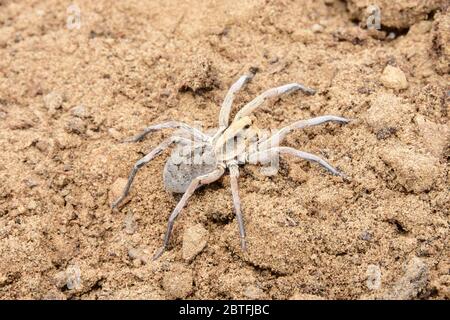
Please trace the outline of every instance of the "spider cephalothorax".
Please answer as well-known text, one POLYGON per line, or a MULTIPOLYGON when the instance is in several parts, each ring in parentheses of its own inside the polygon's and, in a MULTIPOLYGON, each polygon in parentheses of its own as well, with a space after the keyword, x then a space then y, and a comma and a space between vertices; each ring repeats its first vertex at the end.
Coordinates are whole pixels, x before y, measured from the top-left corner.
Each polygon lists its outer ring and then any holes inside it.
POLYGON ((221 107, 219 118, 219 128, 214 134, 208 135, 184 123, 174 121, 170 121, 150 126, 140 134, 127 141, 134 142, 142 140, 148 133, 167 128, 178 129, 178 133, 166 140, 141 159, 136 162, 129 176, 127 184, 122 194, 112 205, 114 209, 127 195, 135 175, 140 168, 173 144, 177 146, 166 163, 163 176, 165 188, 170 191, 184 194, 170 216, 162 248, 155 254, 154 259, 158 258, 164 251, 168 245, 174 221, 190 197, 199 186, 211 183, 219 179, 228 168, 230 176, 232 195, 239 228, 242 249, 246 250, 244 222, 241 211, 237 180, 239 175, 239 166, 247 163, 258 164, 266 164, 275 156, 282 154, 289 154, 319 164, 335 175, 345 176, 320 157, 288 147, 284 147, 279 145, 287 134, 293 130, 329 122, 348 123, 348 119, 331 115, 322 116, 306 120, 297 121, 277 131, 271 135, 263 135, 259 129, 253 124, 253 111, 257 108, 268 98, 297 90, 301 90, 309 94, 315 94, 314 90, 297 83, 288 84, 265 91, 243 107, 236 115, 231 123, 228 122, 235 93, 249 80, 253 77, 253 73, 241 77, 230 88, 221 107))

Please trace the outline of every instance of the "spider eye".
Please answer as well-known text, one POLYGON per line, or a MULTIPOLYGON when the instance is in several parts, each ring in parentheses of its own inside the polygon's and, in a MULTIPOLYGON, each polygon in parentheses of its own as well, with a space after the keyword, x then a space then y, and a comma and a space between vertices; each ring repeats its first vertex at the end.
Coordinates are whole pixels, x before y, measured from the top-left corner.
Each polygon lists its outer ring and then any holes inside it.
POLYGON ((250 128, 250 124, 248 124, 244 126, 243 129, 249 129, 250 128))

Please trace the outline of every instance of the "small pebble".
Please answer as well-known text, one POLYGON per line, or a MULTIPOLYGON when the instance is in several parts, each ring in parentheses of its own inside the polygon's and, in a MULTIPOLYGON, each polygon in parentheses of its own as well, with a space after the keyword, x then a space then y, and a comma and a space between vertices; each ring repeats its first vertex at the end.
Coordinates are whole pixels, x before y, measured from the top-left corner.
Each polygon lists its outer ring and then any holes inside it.
POLYGON ((314 24, 311 28, 311 30, 315 33, 319 33, 323 32, 324 28, 322 25, 318 24, 314 24))
POLYGON ((185 230, 183 237, 182 252, 182 256, 184 260, 189 261, 193 260, 197 254, 201 252, 207 244, 208 232, 201 224, 197 224, 190 227, 185 230))
POLYGON ((84 134, 86 131, 86 126, 83 120, 79 118, 73 117, 69 119, 69 120, 66 124, 66 125, 65 129, 70 133, 80 134, 84 134))
POLYGON ((380 78, 381 81, 385 87, 390 88, 396 90, 402 90, 408 88, 408 82, 404 73, 400 68, 391 66, 392 65, 387 65, 383 72, 383 73, 380 78))
POLYGON ((48 151, 50 147, 50 143, 48 141, 39 139, 41 140, 38 140, 35 145, 38 150, 42 152, 46 152, 48 151))
POLYGON ((38 185, 38 182, 32 178, 28 178, 24 179, 25 184, 30 188, 32 188, 38 185))
MULTIPOLYGON (((26 213, 26 208, 23 206, 21 205, 17 207, 17 210, 20 215, 21 215, 25 213, 26 213)), ((20 223, 20 219, 19 217, 17 221, 16 219, 16 223, 20 223)))
POLYGON ((269 62, 270 64, 274 64, 278 62, 279 60, 280 59, 276 56, 275 56, 271 58, 270 57, 269 62))
POLYGON ((57 110, 61 108, 64 101, 64 97, 61 93, 54 91, 53 91, 48 94, 44 96, 44 103, 50 115, 53 115, 56 111, 57 110))
POLYGON ((131 247, 128 251, 128 256, 133 260, 139 258, 140 254, 138 249, 132 248, 131 247))
POLYGON ((66 273, 65 271, 61 271, 57 273, 56 273, 53 279, 53 282, 57 288, 62 289, 66 284, 66 273))
POLYGON ((80 269, 78 265, 71 265, 73 266, 69 266, 66 270, 66 285, 69 290, 76 290, 81 288, 81 273, 80 269))
POLYGON ((27 204, 27 208, 32 211, 36 209, 37 208, 37 204, 36 201, 32 200, 27 204))
POLYGON ((388 40, 394 40, 396 38, 396 34, 394 32, 390 32, 386 38, 388 40))
POLYGON ((125 216, 124 221, 124 229, 126 233, 130 235, 135 233, 137 228, 135 219, 133 214, 131 213, 129 213, 125 216))
POLYGON ((89 116, 87 111, 86 108, 82 104, 71 109, 71 112, 73 116, 80 118, 85 118, 89 116))
POLYGON ((145 254, 142 250, 134 248, 130 248, 128 251, 128 255, 133 262, 134 265, 138 267, 139 266, 142 264, 146 264, 147 263, 147 259, 145 254))
POLYGON ((112 203, 119 198, 123 191, 127 183, 127 179, 118 177, 112 185, 111 184, 109 195, 110 203, 112 203))

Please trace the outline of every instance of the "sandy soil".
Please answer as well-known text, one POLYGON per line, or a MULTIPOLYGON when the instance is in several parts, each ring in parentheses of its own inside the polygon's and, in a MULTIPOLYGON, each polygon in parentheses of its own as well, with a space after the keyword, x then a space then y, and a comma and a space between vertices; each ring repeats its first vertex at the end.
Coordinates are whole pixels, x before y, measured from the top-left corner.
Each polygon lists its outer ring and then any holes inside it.
POLYGON ((449 115, 450 15, 447 1, 350 1, 300 1, 176 1, 76 1, 81 13, 80 28, 71 28, 77 21, 70 1, 0 1, 0 299, 137 299, 144 298, 343 299, 386 298, 409 299, 450 299, 449 248, 449 115), (133 163, 171 133, 158 132, 138 144, 124 144, 120 141, 141 131, 146 125, 169 119, 201 124, 206 128, 216 128, 220 104, 231 83, 251 68, 259 71, 247 87, 236 96, 234 111, 265 89, 296 81, 319 90, 313 97, 297 93, 268 101, 256 114, 259 128, 278 128, 299 119, 332 113, 354 119, 348 126, 330 124, 292 133, 286 141, 286 145, 321 155, 349 176, 350 182, 330 175, 318 166, 290 158, 283 158, 278 176, 264 177, 257 166, 247 165, 241 169, 240 189, 249 247, 245 254, 240 250, 237 224, 234 217, 228 176, 197 192, 176 222, 170 248, 157 262, 150 258, 160 246, 169 214, 181 197, 163 190, 162 171, 168 150, 141 171, 127 200, 119 212, 113 212, 109 206, 120 191, 133 163), (368 2, 378 3, 381 14, 381 30, 366 30, 368 2))

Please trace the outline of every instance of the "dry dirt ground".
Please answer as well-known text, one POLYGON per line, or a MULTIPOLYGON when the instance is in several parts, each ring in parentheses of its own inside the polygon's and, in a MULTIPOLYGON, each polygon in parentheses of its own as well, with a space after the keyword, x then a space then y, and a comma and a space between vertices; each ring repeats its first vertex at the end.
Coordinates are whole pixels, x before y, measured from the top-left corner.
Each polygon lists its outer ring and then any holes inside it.
POLYGON ((201 299, 366 299, 450 299, 449 250, 449 109, 450 17, 448 1, 384 1, 340 0, 162 1, 80 1, 42 0, 0 1, 0 299, 161 299, 178 298, 201 299), (241 168, 240 189, 248 240, 248 252, 240 251, 237 223, 234 216, 228 176, 197 192, 176 222, 169 250, 156 262, 150 257, 160 247, 167 219, 180 197, 169 193, 163 188, 162 171, 168 150, 139 172, 129 197, 117 213, 109 206, 120 191, 133 163, 171 133, 167 131, 155 133, 139 144, 125 144, 120 141, 141 131, 146 125, 170 119, 200 124, 205 128, 216 128, 220 105, 230 84, 252 67, 257 76, 237 95, 233 112, 265 89, 296 81, 318 90, 314 97, 296 93, 269 100, 256 114, 259 128, 278 128, 299 119, 332 113, 354 119, 349 125, 329 124, 291 133, 285 145, 318 154, 350 176, 350 181, 329 175, 321 167, 288 157, 282 159, 279 174, 270 178, 261 174, 259 167, 249 165, 241 168), (381 14, 381 29, 368 31, 366 22, 374 12, 365 11, 370 2, 377 3, 381 14))

